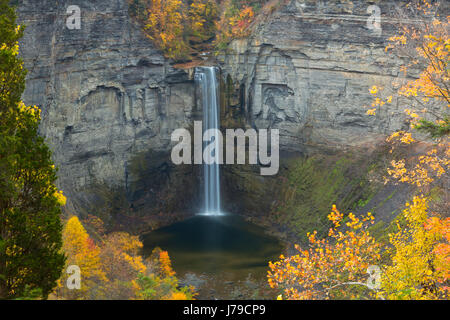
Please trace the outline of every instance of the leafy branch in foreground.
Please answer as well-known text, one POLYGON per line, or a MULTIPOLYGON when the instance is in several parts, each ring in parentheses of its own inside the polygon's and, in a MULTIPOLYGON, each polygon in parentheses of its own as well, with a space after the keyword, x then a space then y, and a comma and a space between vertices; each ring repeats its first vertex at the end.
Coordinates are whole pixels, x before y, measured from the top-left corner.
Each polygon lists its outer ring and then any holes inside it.
POLYGON ((334 223, 327 238, 318 240, 315 232, 309 235, 309 247, 303 250, 296 244, 298 253, 289 257, 280 256, 280 260, 269 264, 268 281, 271 287, 280 290, 280 299, 334 299, 338 298, 355 299, 369 298, 394 299, 447 299, 449 290, 450 270, 450 218, 443 218, 429 213, 427 197, 416 196, 412 203, 406 203, 406 208, 402 214, 402 223, 397 222, 397 231, 389 235, 389 246, 377 242, 369 233, 368 226, 374 222, 370 213, 360 219, 349 213, 346 224, 343 215, 334 207, 328 218, 334 223), (370 269, 379 271, 378 279, 370 285, 366 281, 370 269))
POLYGON ((299 245, 294 246, 299 253, 289 257, 280 256, 280 261, 269 263, 270 270, 268 274, 269 285, 273 288, 281 289, 283 297, 290 299, 319 299, 342 298, 356 298, 362 294, 361 289, 366 293, 365 287, 360 285, 368 277, 367 270, 369 266, 377 264, 380 259, 380 247, 369 233, 368 228, 373 222, 373 217, 369 212, 365 217, 359 218, 351 213, 347 216, 346 223, 343 216, 334 205, 328 218, 333 224, 328 233, 328 237, 321 239, 316 238, 317 232, 308 235, 309 241, 308 249, 302 250, 299 245), (353 286, 358 286, 357 290, 353 291, 353 286))

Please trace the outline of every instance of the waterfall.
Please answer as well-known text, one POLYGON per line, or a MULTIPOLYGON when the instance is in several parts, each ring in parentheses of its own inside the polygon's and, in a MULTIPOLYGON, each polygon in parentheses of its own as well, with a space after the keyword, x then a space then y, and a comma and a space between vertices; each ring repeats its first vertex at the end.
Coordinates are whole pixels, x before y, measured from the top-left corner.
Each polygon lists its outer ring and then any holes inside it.
MULTIPOLYGON (((203 111, 203 132, 209 129, 220 129, 220 113, 219 92, 219 88, 216 75, 216 67, 197 67, 195 73, 195 80, 200 85, 203 111)), ((204 181, 204 203, 203 214, 208 215, 222 215, 221 211, 220 186, 220 175, 219 164, 216 163, 210 164, 203 163, 204 181)), ((216 141, 212 141, 217 146, 215 150, 219 150, 218 146, 220 142, 216 141)), ((203 148, 207 145, 204 143, 203 148)))

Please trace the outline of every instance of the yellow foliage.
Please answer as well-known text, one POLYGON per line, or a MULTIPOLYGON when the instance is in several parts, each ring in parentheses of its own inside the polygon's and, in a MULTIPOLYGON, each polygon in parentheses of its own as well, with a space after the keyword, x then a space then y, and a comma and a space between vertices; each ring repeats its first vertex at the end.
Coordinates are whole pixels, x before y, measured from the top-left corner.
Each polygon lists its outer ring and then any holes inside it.
POLYGON ((55 191, 54 196, 57 200, 57 202, 58 202, 60 206, 64 206, 65 205, 67 200, 65 196, 64 196, 62 191, 55 191))
POLYGON ((190 28, 194 35, 199 37, 204 40, 213 36, 215 32, 215 21, 218 15, 216 2, 212 0, 193 0, 189 8, 188 15, 189 24, 190 28))
POLYGON ((138 273, 145 273, 147 269, 143 262, 142 256, 138 254, 143 245, 137 236, 133 236, 124 232, 116 232, 108 235, 104 238, 101 248, 101 256, 104 270, 105 270, 109 278, 117 278, 124 281, 134 279, 138 273))
MULTIPOLYGON (((405 159, 395 160, 391 160, 391 165, 387 170, 389 176, 397 181, 416 185, 418 187, 422 187, 430 185, 435 179, 444 176, 448 171, 450 167, 450 161, 449 156, 450 144, 447 143, 432 149, 425 154, 419 156, 415 164, 415 165, 407 167, 405 159)), ((393 141, 394 139, 398 139, 403 143, 410 143, 410 134, 400 132, 396 132, 387 141, 393 141)), ((386 182, 390 180, 387 177, 386 182)))
MULTIPOLYGON (((404 111, 410 118, 411 128, 415 127, 422 119, 434 119, 442 122, 442 117, 448 112, 443 110, 450 106, 449 83, 450 77, 448 63, 449 59, 450 41, 449 31, 450 27, 450 16, 441 19, 436 13, 438 4, 432 4, 425 0, 420 0, 411 5, 410 9, 415 11, 418 16, 425 17, 423 23, 417 25, 405 24, 400 27, 399 34, 389 38, 389 43, 386 47, 386 52, 394 51, 398 54, 408 58, 408 62, 400 67, 405 76, 403 85, 397 85, 397 80, 392 84, 392 88, 398 88, 392 93, 409 99, 411 106, 404 111), (439 113, 431 112, 424 105, 430 101, 439 104, 443 107, 439 113), (412 80, 408 72, 411 67, 415 69, 422 68, 419 76, 412 80), (427 19, 432 16, 432 21, 427 19)), ((376 115, 376 108, 392 102, 392 94, 386 101, 376 95, 382 91, 376 85, 369 90, 375 100, 367 114, 376 115)))
POLYGON ((334 205, 328 218, 334 225, 329 229, 328 238, 320 240, 316 238, 317 232, 308 234, 309 248, 304 251, 296 244, 297 254, 289 257, 280 256, 280 261, 269 263, 268 281, 271 288, 283 289, 283 297, 290 299, 327 299, 336 295, 346 295, 346 290, 350 286, 367 277, 366 269, 380 259, 379 246, 367 231, 368 226, 372 224, 374 219, 371 213, 359 218, 351 213, 347 216, 346 228, 341 227, 344 220, 344 216, 334 205))
POLYGON ((183 22, 185 18, 183 11, 183 2, 180 0, 148 0, 147 15, 144 28, 148 36, 160 49, 164 51, 167 57, 176 59, 181 58, 186 55, 187 46, 182 37, 183 31, 184 29, 183 22))
POLYGON ((173 292, 169 297, 164 300, 188 300, 188 299, 187 295, 183 292, 173 292))
POLYGON ((400 229, 395 233, 390 235, 390 242, 393 248, 391 259, 393 264, 387 267, 382 275, 381 295, 388 299, 437 299, 446 297, 448 289, 444 284, 448 282, 450 269, 449 258, 449 233, 450 219, 442 220, 436 217, 430 217, 428 211, 428 199, 422 196, 414 197, 412 204, 408 203, 403 215, 406 221, 406 226, 400 229))
POLYGON ((220 20, 216 23, 216 27, 217 31, 215 43, 217 47, 220 47, 228 44, 231 40, 248 36, 250 34, 251 28, 250 28, 255 19, 255 12, 251 6, 244 5, 236 7, 232 0, 227 0, 223 2, 222 7, 226 8, 226 10, 223 10, 220 20))
POLYGON ((67 274, 63 273, 63 277, 59 283, 57 294, 67 296, 73 298, 83 298, 86 293, 94 286, 96 282, 106 281, 107 280, 100 261, 100 250, 91 239, 77 217, 73 215, 66 223, 63 230, 63 249, 68 258, 65 266, 76 265, 81 269, 82 285, 81 290, 66 290, 66 284, 67 274))
MULTIPOLYGON (((450 44, 450 16, 442 18, 436 15, 437 5, 425 0, 421 0, 411 4, 411 8, 418 16, 426 17, 423 24, 417 25, 406 24, 400 27, 399 34, 389 38, 390 43, 386 48, 386 52, 393 51, 400 55, 408 57, 408 61, 401 67, 405 75, 403 85, 395 81, 392 85, 394 95, 408 99, 410 105, 404 109, 410 124, 409 131, 423 127, 424 120, 428 123, 444 127, 448 124, 444 121, 448 115, 448 107, 450 107, 449 83, 450 77, 450 68, 448 67, 450 44), (421 70, 418 77, 409 77, 408 72, 412 68, 421 70), (430 21, 428 17, 433 17, 430 21)), ((393 181, 413 184, 419 187, 427 187, 438 178, 445 179, 450 165, 448 134, 436 139, 438 147, 415 158, 393 160, 388 170, 389 177, 385 181, 393 181)), ((387 140, 392 146, 390 153, 398 146, 415 142, 411 132, 399 131, 392 134, 387 140)), ((369 91, 374 97, 372 105, 366 113, 370 115, 375 115, 379 107, 392 102, 392 94, 385 100, 376 94, 381 94, 381 89, 374 85, 369 91)))
MULTIPOLYGON (((133 298, 135 293, 136 285, 135 281, 139 275, 147 273, 147 267, 144 263, 140 251, 143 245, 137 236, 133 236, 124 232, 116 232, 103 236, 98 241, 102 244, 98 247, 89 236, 85 229, 77 217, 73 216, 67 222, 64 227, 63 234, 63 247, 64 251, 67 256, 67 266, 72 265, 77 265, 81 270, 81 290, 68 290, 66 287, 67 274, 63 273, 63 277, 59 280, 58 287, 55 293, 58 297, 74 299, 101 299, 105 298, 114 299, 126 299, 133 298)), ((88 221, 95 221, 95 225, 102 229, 102 225, 97 220, 91 217, 88 221)))
MULTIPOLYGON (((380 254, 382 247, 368 234, 367 227, 374 222, 374 216, 370 213, 360 219, 351 213, 347 216, 346 229, 339 231, 343 221, 343 215, 334 206, 328 218, 334 225, 329 231, 329 238, 318 240, 316 231, 309 235, 309 249, 303 250, 296 244, 297 254, 289 257, 280 256, 280 261, 269 263, 268 282, 271 287, 283 290, 283 294, 276 299, 327 299, 331 297, 358 298, 358 296, 349 293, 344 289, 353 285, 364 286, 365 273, 369 265, 381 265, 380 254)), ((421 196, 416 196, 411 203, 406 203, 406 208, 403 212, 404 224, 397 223, 398 231, 389 235, 390 246, 383 249, 390 265, 381 266, 380 285, 371 297, 386 299, 447 299, 449 289, 448 284, 450 277, 450 218, 440 219, 439 217, 430 215, 428 211, 428 198, 421 196)))
POLYGON ((172 268, 171 266, 171 262, 167 251, 160 251, 159 255, 160 265, 161 269, 166 276, 171 276, 175 275, 175 273, 172 268))

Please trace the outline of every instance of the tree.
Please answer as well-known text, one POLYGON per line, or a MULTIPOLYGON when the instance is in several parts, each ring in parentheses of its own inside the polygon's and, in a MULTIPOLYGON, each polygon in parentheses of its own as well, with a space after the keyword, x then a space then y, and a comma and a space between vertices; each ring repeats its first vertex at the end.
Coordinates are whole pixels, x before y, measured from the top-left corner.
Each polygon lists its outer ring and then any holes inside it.
POLYGON ((167 252, 156 247, 148 259, 148 262, 150 266, 149 271, 147 274, 140 273, 136 281, 133 282, 136 292, 137 299, 144 300, 192 300, 194 296, 194 287, 187 287, 179 288, 178 280, 172 268, 170 258, 167 252))
POLYGON ((189 7, 188 15, 190 30, 193 35, 198 37, 203 40, 206 40, 214 36, 216 29, 215 23, 218 17, 218 13, 217 4, 212 0, 193 0, 189 7))
POLYGON ((317 232, 308 235, 309 241, 309 247, 303 251, 298 245, 294 246, 299 253, 288 257, 281 255, 279 261, 269 263, 268 282, 272 288, 280 289, 284 298, 297 300, 302 299, 359 298, 362 290, 366 289, 366 285, 363 281, 368 277, 368 270, 369 266, 377 264, 380 258, 380 247, 366 229, 373 223, 374 217, 369 213, 364 218, 358 218, 351 213, 347 216, 347 221, 343 227, 344 215, 334 206, 328 218, 333 224, 328 233, 328 238, 316 239, 317 232))
POLYGON ((341 224, 344 220, 342 215, 334 206, 329 218, 333 223, 333 227, 329 230, 328 238, 316 240, 316 231, 309 236, 309 249, 303 250, 297 245, 298 254, 288 257, 281 256, 280 261, 269 263, 270 269, 268 276, 269 286, 283 290, 279 298, 297 299, 362 298, 400 299, 448 299, 450 272, 450 218, 442 219, 434 214, 430 214, 428 207, 429 200, 423 196, 416 196, 411 203, 407 203, 401 218, 395 220, 397 231, 389 234, 389 243, 385 245, 375 240, 369 233, 367 227, 374 221, 370 212, 366 217, 359 219, 350 214, 344 228, 341 224), (372 273, 370 279, 374 280, 378 278, 378 282, 365 282, 369 270, 378 271, 377 277, 372 273), (366 287, 370 290, 361 291, 366 287))
POLYGON ((40 118, 40 109, 34 106, 27 106, 20 100, 25 86, 26 71, 23 67, 23 62, 18 56, 19 47, 18 40, 23 36, 24 27, 16 25, 16 15, 8 0, 0 0, 0 298, 16 298, 32 291, 38 291, 45 299, 55 286, 64 265, 64 256, 61 252, 62 242, 61 236, 62 226, 60 219, 61 206, 65 204, 65 198, 55 185, 56 178, 56 170, 51 159, 51 153, 43 138, 38 135, 38 129, 40 118))
POLYGON ((89 236, 77 217, 73 215, 64 226, 63 235, 64 244, 63 248, 68 258, 66 266, 75 265, 79 267, 81 272, 81 290, 69 290, 66 285, 68 275, 66 274, 59 280, 58 287, 56 294, 65 298, 76 299, 92 299, 100 297, 103 290, 102 285, 107 279, 100 260, 100 249, 89 236))
POLYGON ((409 3, 404 10, 398 9, 399 21, 407 21, 400 25, 398 34, 389 38, 389 43, 386 47, 386 52, 405 58, 402 67, 403 77, 393 81, 391 88, 372 87, 369 92, 374 96, 374 100, 367 114, 374 115, 381 108, 389 108, 396 98, 399 105, 404 107, 404 111, 408 118, 410 125, 409 129, 395 132, 386 140, 392 144, 392 150, 402 145, 408 145, 416 141, 415 134, 421 132, 429 134, 435 141, 433 148, 417 158, 392 160, 388 173, 389 177, 386 181, 391 180, 413 184, 419 187, 425 187, 439 179, 443 181, 448 180, 448 170, 450 166, 450 144, 448 137, 450 130, 450 120, 448 110, 450 106, 450 70, 448 66, 450 46, 449 28, 450 24, 450 16, 440 18, 439 13, 439 2, 432 3, 427 0, 416 0, 409 3))
POLYGON ((145 274, 148 268, 144 263, 140 251, 143 246, 142 242, 138 240, 138 236, 133 236, 124 232, 114 232, 104 237, 102 245, 100 247, 101 252, 100 255, 102 266, 108 280, 105 286, 105 296, 110 299, 126 299, 133 298, 135 294, 133 286, 133 281, 138 279, 139 274, 145 274))
POLYGON ((244 1, 238 2, 231 0, 225 0, 222 6, 223 8, 220 20, 216 22, 217 33, 215 43, 216 47, 219 51, 225 49, 229 42, 234 39, 248 36, 250 32, 250 26, 255 18, 255 13, 251 1, 244 1))
MULTIPOLYGON (((374 85, 369 92, 376 98, 367 113, 373 115, 381 108, 389 108, 394 99, 402 106, 410 124, 408 129, 392 133, 386 140, 392 145, 391 153, 397 148, 411 144, 420 139, 426 142, 429 147, 417 155, 410 157, 401 157, 391 161, 386 182, 391 181, 411 184, 427 193, 431 186, 441 187, 446 197, 448 196, 448 170, 450 166, 450 145, 449 138, 450 128, 448 108, 450 107, 450 81, 449 66, 450 38, 449 34, 450 16, 441 17, 439 13, 440 1, 414 0, 398 11, 399 21, 406 21, 401 23, 398 34, 389 38, 389 43, 386 47, 386 52, 404 58, 404 63, 401 67, 404 76, 393 82, 391 88, 381 88, 374 85), (432 140, 421 134, 426 133, 432 140)), ((390 235, 390 256, 391 264, 385 268, 382 278, 382 295, 389 299, 438 299, 447 297, 450 259, 449 232, 450 223, 449 218, 443 219, 435 213, 430 217, 428 207, 432 202, 427 197, 414 197, 412 204, 408 204, 401 217, 406 221, 404 225, 398 225, 398 232, 390 235)), ((444 212, 448 207, 448 201, 443 200, 444 212)))
POLYGON ((234 37, 239 38, 247 36, 249 34, 249 30, 248 29, 254 17, 254 12, 252 7, 244 6, 239 12, 239 14, 230 18, 231 32, 233 36, 234 37))
POLYGON ((450 276, 450 217, 443 220, 435 216, 429 216, 428 209, 428 198, 421 196, 416 196, 411 203, 407 203, 403 215, 407 225, 402 227, 398 224, 398 231, 390 235, 391 248, 389 250, 392 264, 386 267, 382 275, 382 282, 380 294, 387 299, 433 299, 446 298, 449 290, 448 283, 450 276))
MULTIPOLYGON (((139 238, 124 232, 115 232, 108 234, 103 234, 103 225, 102 221, 93 216, 89 216, 87 220, 95 230, 94 235, 96 242, 89 235, 83 225, 77 217, 73 216, 66 223, 63 230, 64 250, 67 255, 67 268, 73 264, 80 268, 81 289, 71 289, 67 287, 68 274, 64 274, 58 281, 58 286, 53 295, 58 299, 121 299, 190 299, 194 296, 192 287, 178 288, 178 281, 172 268, 168 252, 155 249, 149 258, 144 262, 141 253, 143 245, 139 238)), ((32 296, 33 292, 29 292, 28 296, 32 296)))
POLYGON ((181 0, 148 0, 147 5, 147 15, 144 21, 145 26, 144 29, 146 32, 148 37, 162 50, 163 50, 168 58, 179 59, 187 56, 187 46, 183 38, 183 33, 184 29, 183 22, 185 20, 184 5, 181 0))

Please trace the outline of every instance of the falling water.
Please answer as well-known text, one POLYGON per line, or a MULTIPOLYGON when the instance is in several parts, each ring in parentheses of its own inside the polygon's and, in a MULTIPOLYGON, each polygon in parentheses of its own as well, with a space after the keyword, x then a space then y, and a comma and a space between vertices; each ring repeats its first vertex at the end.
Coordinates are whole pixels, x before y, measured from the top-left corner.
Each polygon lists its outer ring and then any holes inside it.
MULTIPOLYGON (((203 113, 203 132, 209 129, 219 129, 219 119, 220 115, 219 102, 219 88, 216 76, 216 67, 199 67, 196 69, 195 80, 199 83, 201 90, 203 113)), ((203 163, 204 177, 204 215, 222 215, 221 211, 220 190, 220 177, 219 164, 216 163, 210 164, 203 163)), ((214 140, 215 150, 219 150, 218 146, 219 142, 214 140)))

